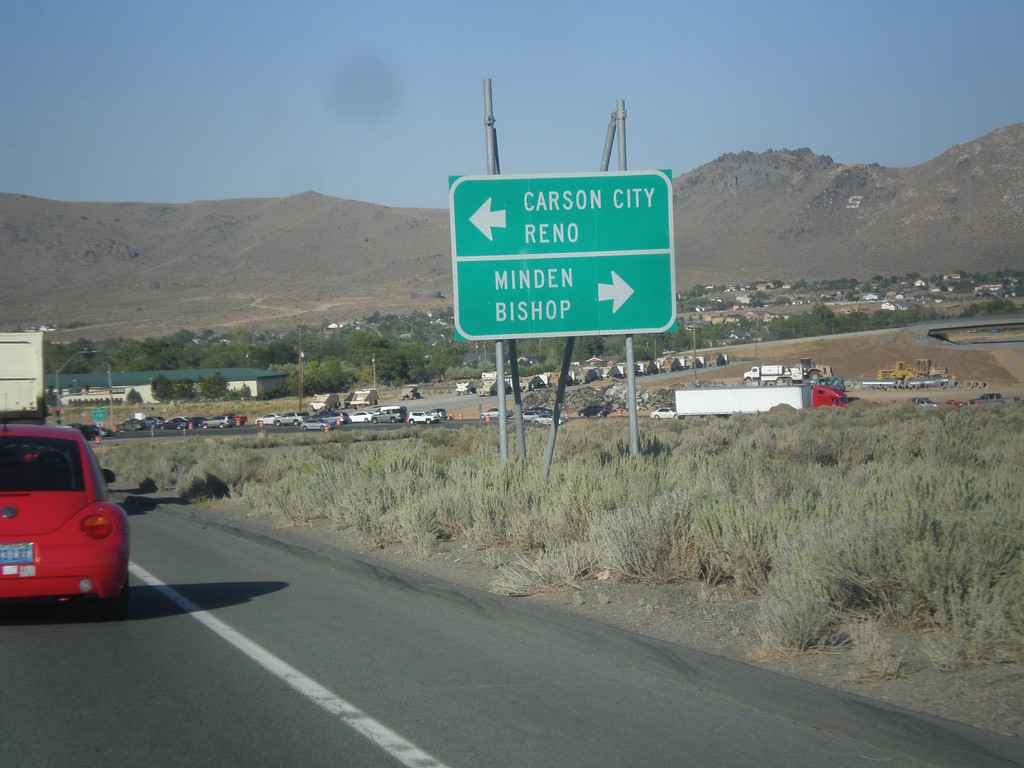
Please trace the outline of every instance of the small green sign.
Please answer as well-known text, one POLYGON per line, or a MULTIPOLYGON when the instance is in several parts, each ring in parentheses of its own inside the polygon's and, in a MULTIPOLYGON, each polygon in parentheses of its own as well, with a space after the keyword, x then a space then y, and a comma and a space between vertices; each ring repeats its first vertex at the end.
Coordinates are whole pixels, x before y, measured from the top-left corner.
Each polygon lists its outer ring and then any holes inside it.
POLYGON ((576 175, 451 177, 450 202, 456 337, 471 340, 659 332, 675 329, 675 283, 671 172, 666 171, 576 175))
POLYGON ((91 413, 93 421, 97 422, 106 420, 107 416, 107 409, 103 407, 93 407, 91 413))

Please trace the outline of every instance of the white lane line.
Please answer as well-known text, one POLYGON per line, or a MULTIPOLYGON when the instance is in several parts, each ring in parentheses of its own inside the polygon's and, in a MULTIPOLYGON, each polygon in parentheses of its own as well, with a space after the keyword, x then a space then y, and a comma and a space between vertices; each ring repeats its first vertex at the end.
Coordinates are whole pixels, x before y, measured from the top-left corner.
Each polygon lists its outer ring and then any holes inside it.
POLYGON ((162 594, 195 619, 305 697, 337 717, 404 765, 414 768, 447 768, 444 764, 384 725, 274 655, 200 607, 158 579, 136 563, 131 561, 129 568, 133 575, 162 594))

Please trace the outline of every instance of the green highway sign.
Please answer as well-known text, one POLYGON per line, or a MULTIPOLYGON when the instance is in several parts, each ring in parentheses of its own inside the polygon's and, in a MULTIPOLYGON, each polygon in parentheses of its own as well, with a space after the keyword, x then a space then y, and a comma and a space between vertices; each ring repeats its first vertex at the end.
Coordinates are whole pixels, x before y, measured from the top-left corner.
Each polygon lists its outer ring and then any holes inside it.
POLYGON ((676 327, 674 248, 671 172, 665 171, 582 174, 460 176, 450 178, 450 218, 452 245, 456 337, 470 341, 561 336, 650 333, 672 330, 676 327))

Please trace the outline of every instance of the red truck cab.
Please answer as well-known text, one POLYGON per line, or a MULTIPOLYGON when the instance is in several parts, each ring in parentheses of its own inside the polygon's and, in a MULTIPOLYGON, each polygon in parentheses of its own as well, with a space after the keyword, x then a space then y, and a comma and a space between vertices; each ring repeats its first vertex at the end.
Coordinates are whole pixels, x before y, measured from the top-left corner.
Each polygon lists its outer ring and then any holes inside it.
POLYGON ((851 401, 845 392, 834 387, 822 385, 812 385, 812 407, 816 408, 825 406, 842 407, 849 407, 851 401))

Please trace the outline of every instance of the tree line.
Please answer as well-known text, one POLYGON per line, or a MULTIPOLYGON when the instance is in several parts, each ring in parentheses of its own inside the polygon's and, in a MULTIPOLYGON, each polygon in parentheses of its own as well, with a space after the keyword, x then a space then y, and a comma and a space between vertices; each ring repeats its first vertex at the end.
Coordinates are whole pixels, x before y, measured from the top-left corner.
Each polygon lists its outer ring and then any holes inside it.
MULTIPOLYGON (((493 343, 454 341, 448 319, 416 312, 410 315, 372 315, 359 325, 343 329, 301 327, 276 335, 239 332, 224 336, 211 331, 180 331, 172 336, 139 340, 118 338, 46 345, 46 371, 65 366, 68 374, 113 371, 183 371, 194 369, 250 368, 285 372, 286 378, 277 390, 267 393, 268 397, 295 396, 301 387, 304 397, 322 392, 349 391, 360 386, 399 386, 407 383, 478 377, 481 371, 494 370, 493 343)), ((731 324, 680 324, 675 332, 634 336, 635 359, 655 359, 668 353, 757 341, 783 340, 900 327, 941 317, 933 305, 914 304, 905 310, 868 313, 858 311, 838 313, 825 304, 816 304, 805 312, 768 321, 744 317, 731 324)), ((153 380, 154 395, 162 401, 209 400, 248 397, 249 392, 229 390, 224 376, 217 374, 192 378, 158 375, 153 380)), ((516 344, 522 374, 528 375, 558 369, 564 349, 562 339, 525 339, 516 344)), ((626 358, 624 336, 585 336, 577 338, 573 356, 580 360, 592 357, 621 361, 626 358)), ((1007 298, 970 302, 960 315, 966 317, 1019 314, 1020 308, 1007 298)))

